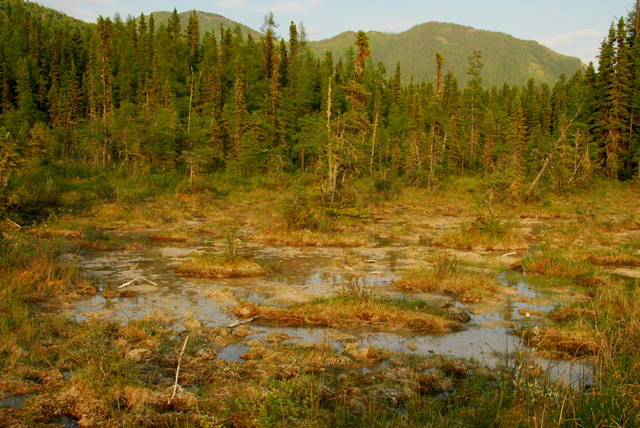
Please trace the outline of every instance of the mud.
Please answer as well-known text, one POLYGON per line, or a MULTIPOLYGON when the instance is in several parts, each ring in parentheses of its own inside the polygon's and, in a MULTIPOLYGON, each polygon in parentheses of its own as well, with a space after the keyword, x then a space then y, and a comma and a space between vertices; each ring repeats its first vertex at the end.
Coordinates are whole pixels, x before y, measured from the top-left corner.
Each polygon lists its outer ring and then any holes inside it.
POLYGON ((4 399, 0 400, 0 408, 21 408, 23 403, 30 397, 34 394, 25 394, 23 395, 13 395, 5 397, 4 399))
MULTIPOLYGON (((240 302, 253 302, 282 307, 334 294, 344 282, 346 275, 356 275, 382 295, 400 298, 403 294, 389 286, 393 281, 401 278, 405 272, 439 250, 427 245, 415 245, 410 242, 379 239, 376 247, 338 248, 273 247, 248 243, 243 250, 251 252, 259 262, 269 266, 272 273, 260 278, 218 278, 210 279, 186 278, 175 274, 174 269, 198 251, 223 251, 219 245, 205 239, 195 242, 175 242, 153 241, 141 234, 138 238, 144 244, 143 248, 113 252, 86 252, 79 255, 77 262, 100 288, 97 295, 68 309, 68 315, 79 322, 92 318, 116 321, 122 325, 155 313, 173 321, 173 330, 179 333, 196 325, 217 328, 233 323, 237 319, 229 311, 240 302), (144 277, 158 285, 138 281, 125 289, 136 292, 133 297, 103 297, 102 292, 114 291, 122 284, 137 277, 144 277)), ((371 331, 366 329, 337 330, 250 326, 251 334, 241 343, 232 343, 218 350, 217 358, 228 361, 243 362, 241 356, 250 349, 249 344, 265 343, 267 336, 275 331, 289 337, 278 342, 284 343, 313 344, 323 343, 341 352, 347 344, 426 355, 434 354, 472 359, 491 367, 504 363, 505 355, 527 348, 510 332, 514 327, 547 324, 548 320, 542 316, 552 310, 561 301, 573 298, 571 293, 561 293, 552 288, 544 289, 530 287, 523 277, 509 270, 509 266, 518 263, 522 253, 456 251, 455 255, 460 266, 494 275, 505 288, 494 301, 488 303, 464 305, 448 296, 426 293, 417 293, 410 296, 439 306, 448 305, 468 313, 472 319, 466 330, 441 336, 425 335, 410 335, 400 332, 371 331)), ((591 370, 577 363, 563 363, 554 375, 570 383, 577 382, 576 372, 582 376, 591 370)), ((553 367, 556 363, 542 360, 546 367, 553 367)))

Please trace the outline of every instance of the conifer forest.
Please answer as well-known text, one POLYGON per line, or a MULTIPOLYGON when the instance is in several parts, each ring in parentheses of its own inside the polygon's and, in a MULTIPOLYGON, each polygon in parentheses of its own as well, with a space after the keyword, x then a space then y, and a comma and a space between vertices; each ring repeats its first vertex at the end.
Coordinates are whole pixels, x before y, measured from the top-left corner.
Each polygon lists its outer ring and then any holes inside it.
POLYGON ((533 42, 453 24, 426 23, 400 34, 356 31, 318 42, 310 41, 303 23, 281 23, 269 12, 258 31, 209 12, 156 12, 123 18, 118 14, 87 23, 26 0, 0 0, 0 426, 159 427, 640 427, 640 57, 640 1, 613 21, 600 47, 597 64, 585 64, 533 42), (426 34, 440 51, 418 56, 426 34), (532 77, 495 85, 496 72, 518 80, 526 68, 532 77), (390 65, 391 46, 412 62, 390 65), (467 46, 474 37, 492 50, 467 46), (554 70, 577 70, 551 77, 554 70))
POLYGON ((560 75, 555 85, 537 84, 533 78, 524 86, 483 87, 483 52, 475 52, 468 60, 469 85, 458 86, 458 76, 441 72, 446 57, 424 58, 437 64, 434 76, 411 76, 410 84, 403 84, 401 63, 392 71, 372 62, 366 33, 359 32, 352 50, 343 58, 311 55, 304 29, 291 22, 287 38, 276 39, 277 25, 272 14, 264 18, 263 37, 223 28, 202 34, 195 10, 183 29, 175 9, 167 24, 157 25, 152 16, 100 18, 95 25, 43 16, 35 4, 6 0, 0 13, 2 33, 1 120, 3 145, 0 169, 3 208, 11 209, 27 202, 12 184, 12 176, 65 173, 69 168, 93 174, 121 174, 135 177, 173 172, 194 178, 224 172, 242 177, 308 173, 326 178, 328 191, 335 192, 349 178, 365 176, 425 185, 457 175, 491 176, 516 192, 533 180, 550 157, 540 187, 560 189, 600 175, 612 180, 628 180, 638 175, 639 55, 635 14, 614 23, 602 44, 598 69, 592 64, 570 76, 560 75))

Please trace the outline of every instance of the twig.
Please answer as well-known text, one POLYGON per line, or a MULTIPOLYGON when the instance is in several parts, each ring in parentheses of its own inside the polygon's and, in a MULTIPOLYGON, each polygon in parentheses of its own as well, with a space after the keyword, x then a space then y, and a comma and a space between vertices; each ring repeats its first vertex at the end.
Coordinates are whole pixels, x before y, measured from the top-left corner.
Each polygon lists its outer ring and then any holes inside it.
POLYGON ((174 388, 173 393, 171 397, 168 401, 169 405, 175 396, 177 391, 178 383, 179 372, 181 363, 181 359, 185 350, 189 337, 188 335, 187 335, 180 354, 178 360, 178 364, 176 372, 174 388))
POLYGON ((23 227, 21 226, 7 217, 5 216, 4 218, 9 222, 20 229, 23 227))
POLYGON ((158 286, 158 284, 154 283, 154 282, 143 277, 137 277, 132 280, 125 283, 124 283, 118 287, 119 289, 124 288, 130 285, 137 280, 143 280, 148 282, 156 286, 158 286))
POLYGON ((497 257, 495 258, 502 258, 508 256, 517 254, 514 250, 513 252, 507 253, 497 257))
POLYGON ((246 324, 251 322, 260 317, 257 315, 255 316, 245 320, 238 320, 231 324, 227 325, 227 328, 234 328, 240 325, 246 324))

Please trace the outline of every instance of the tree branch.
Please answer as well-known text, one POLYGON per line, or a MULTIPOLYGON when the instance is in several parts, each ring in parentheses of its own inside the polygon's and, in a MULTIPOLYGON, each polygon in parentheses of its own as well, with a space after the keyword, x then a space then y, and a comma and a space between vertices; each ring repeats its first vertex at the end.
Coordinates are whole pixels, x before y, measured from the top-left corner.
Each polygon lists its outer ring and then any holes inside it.
POLYGON ((554 147, 547 157, 541 169, 536 177, 529 187, 526 193, 525 192, 525 197, 529 195, 536 185, 539 180, 546 169, 550 161, 558 148, 560 143, 566 136, 567 132, 576 118, 580 112, 583 105, 584 105, 584 100, 578 110, 567 126, 563 130, 561 135, 554 145, 554 147))

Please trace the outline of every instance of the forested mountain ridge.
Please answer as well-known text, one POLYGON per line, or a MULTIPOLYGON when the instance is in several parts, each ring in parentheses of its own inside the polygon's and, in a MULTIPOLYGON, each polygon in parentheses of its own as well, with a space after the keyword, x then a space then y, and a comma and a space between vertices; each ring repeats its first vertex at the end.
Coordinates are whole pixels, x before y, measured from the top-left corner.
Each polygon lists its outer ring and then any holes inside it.
MULTIPOLYGON (((474 50, 481 51, 484 65, 483 80, 489 86, 506 83, 524 85, 531 76, 538 82, 551 84, 555 83, 561 74, 571 75, 580 69, 584 70, 584 66, 579 59, 558 54, 534 41, 521 40, 503 33, 481 30, 449 23, 430 22, 418 25, 404 32, 395 34, 371 31, 367 33, 370 42, 374 63, 381 61, 388 70, 393 70, 399 60, 402 65, 404 80, 407 84, 411 75, 415 81, 431 80, 435 74, 436 67, 433 58, 436 52, 440 52, 445 60, 444 72, 452 71, 458 78, 459 83, 465 85, 469 79, 466 73, 468 65, 468 58, 474 50)), ((355 32, 345 32, 330 39, 310 43, 313 51, 319 56, 329 49, 335 57, 343 56, 354 44, 355 32)))
MULTIPOLYGON (((24 3, 24 7, 37 21, 50 21, 68 24, 72 27, 78 26, 79 27, 84 27, 92 24, 89 24, 84 21, 74 18, 54 9, 39 5, 37 2, 26 1, 24 3)), ((12 1, 10 0, 0 0, 0 10, 7 12, 7 9, 11 7, 12 1)))
MULTIPOLYGON (((395 34, 372 31, 367 33, 374 63, 381 61, 388 71, 394 70, 398 60, 403 66, 403 83, 408 83, 411 76, 418 82, 432 80, 436 67, 432 59, 436 52, 440 52, 445 60, 444 73, 450 71, 457 76, 459 83, 464 85, 468 82, 467 61, 474 49, 483 53, 483 80, 486 85, 518 84, 523 86, 531 76, 539 83, 554 84, 561 74, 570 75, 585 67, 579 59, 558 54, 534 41, 525 41, 503 33, 481 30, 450 23, 430 22, 417 25, 407 31, 395 34)), ((256 40, 264 35, 259 31, 215 13, 191 10, 178 13, 182 30, 186 28, 191 15, 194 11, 198 17, 201 40, 207 32, 219 35, 221 26, 228 30, 239 31, 244 39, 250 33, 256 40)), ((310 49, 320 58, 327 50, 331 51, 334 58, 344 57, 353 46, 355 31, 348 31, 325 40, 309 42, 310 49)), ((24 2, 25 8, 40 20, 49 20, 69 23, 70 27, 78 26, 82 28, 94 25, 68 16, 58 11, 30 2, 24 2)), ((156 11, 146 16, 153 15, 156 25, 167 25, 172 13, 167 11, 156 11)), ((0 0, 0 9, 6 9, 10 0, 0 0)))
MULTIPOLYGON (((195 11, 199 21, 201 34, 202 38, 206 32, 219 34, 221 25, 228 30, 235 30, 237 26, 245 39, 250 32, 254 38, 258 38, 262 35, 260 32, 240 23, 236 22, 218 14, 200 11, 195 11)), ((161 11, 152 12, 156 23, 166 25, 173 12, 161 11)), ((187 11, 178 14, 182 28, 186 28, 190 17, 193 11, 187 11)))

